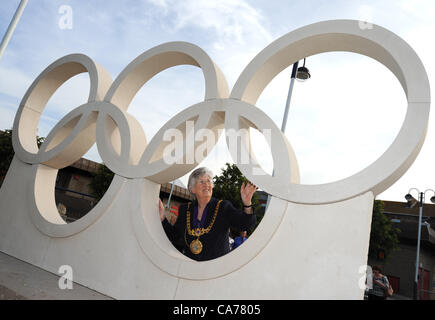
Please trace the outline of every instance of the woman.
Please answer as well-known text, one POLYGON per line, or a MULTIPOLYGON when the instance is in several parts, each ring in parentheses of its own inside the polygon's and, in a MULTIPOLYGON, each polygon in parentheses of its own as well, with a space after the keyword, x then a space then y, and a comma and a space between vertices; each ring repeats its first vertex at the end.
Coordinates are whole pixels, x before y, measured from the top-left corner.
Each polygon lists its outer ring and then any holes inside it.
POLYGON ((243 204, 243 210, 237 210, 228 200, 219 200, 212 197, 213 187, 213 173, 208 169, 203 167, 195 170, 191 173, 188 182, 188 188, 190 192, 196 200, 180 206, 177 220, 173 226, 165 218, 165 213, 164 206, 159 198, 159 207, 160 217, 165 231, 172 243, 177 244, 182 244, 183 253, 187 256, 195 260, 200 261, 208 260, 217 258, 229 252, 229 228, 231 227, 244 230, 252 228, 256 222, 256 218, 253 212, 251 201, 253 195, 258 188, 249 182, 246 186, 244 182, 241 187, 241 197, 243 204))
POLYGON ((382 269, 379 265, 375 265, 372 269, 373 273, 373 288, 369 293, 369 297, 368 295, 369 300, 386 300, 387 296, 386 291, 389 287, 389 283, 387 277, 382 274, 382 269))

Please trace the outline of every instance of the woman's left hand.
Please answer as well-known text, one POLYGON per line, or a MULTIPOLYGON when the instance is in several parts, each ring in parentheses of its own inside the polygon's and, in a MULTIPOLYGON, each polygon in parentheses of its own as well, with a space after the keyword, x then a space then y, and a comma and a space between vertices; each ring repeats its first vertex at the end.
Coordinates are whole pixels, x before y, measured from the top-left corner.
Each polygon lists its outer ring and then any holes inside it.
POLYGON ((165 218, 165 209, 163 204, 160 198, 159 199, 159 213, 161 222, 163 222, 163 221, 165 218))
POLYGON ((251 201, 253 194, 257 191, 258 187, 257 187, 253 184, 249 182, 245 185, 245 183, 242 183, 241 188, 241 199, 243 203, 245 206, 249 206, 252 204, 251 201))

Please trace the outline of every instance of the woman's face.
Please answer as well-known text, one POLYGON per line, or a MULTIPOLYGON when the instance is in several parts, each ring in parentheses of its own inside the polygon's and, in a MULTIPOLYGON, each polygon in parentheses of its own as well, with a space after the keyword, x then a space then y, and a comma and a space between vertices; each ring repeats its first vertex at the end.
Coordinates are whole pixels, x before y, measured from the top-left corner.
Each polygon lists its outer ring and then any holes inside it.
POLYGON ((191 191, 195 194, 197 198, 210 198, 212 195, 213 187, 213 183, 212 178, 211 178, 207 175, 201 175, 196 181, 196 182, 191 191))

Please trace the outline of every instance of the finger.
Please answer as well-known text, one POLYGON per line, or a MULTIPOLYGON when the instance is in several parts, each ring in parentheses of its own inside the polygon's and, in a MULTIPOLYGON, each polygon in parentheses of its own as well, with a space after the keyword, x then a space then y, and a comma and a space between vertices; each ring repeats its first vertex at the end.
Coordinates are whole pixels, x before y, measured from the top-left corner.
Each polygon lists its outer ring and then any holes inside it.
POLYGON ((242 194, 243 193, 244 193, 246 189, 246 186, 244 182, 243 182, 241 186, 241 190, 240 188, 242 194))
POLYGON ((250 191, 250 196, 252 197, 254 195, 257 190, 256 186, 255 188, 254 186, 250 191))

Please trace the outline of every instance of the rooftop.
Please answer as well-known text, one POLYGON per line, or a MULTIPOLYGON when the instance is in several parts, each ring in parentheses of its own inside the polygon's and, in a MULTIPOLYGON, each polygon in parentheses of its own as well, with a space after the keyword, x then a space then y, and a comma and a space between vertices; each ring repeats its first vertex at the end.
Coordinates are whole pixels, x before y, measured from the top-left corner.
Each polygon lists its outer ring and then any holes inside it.
MULTIPOLYGON (((419 214, 419 207, 418 205, 412 208, 410 208, 406 207, 407 203, 407 202, 385 201, 383 199, 384 207, 384 212, 389 213, 400 214, 413 215, 418 216, 419 214)), ((423 206, 423 216, 426 217, 435 217, 435 204, 428 204, 424 203, 423 206)))

